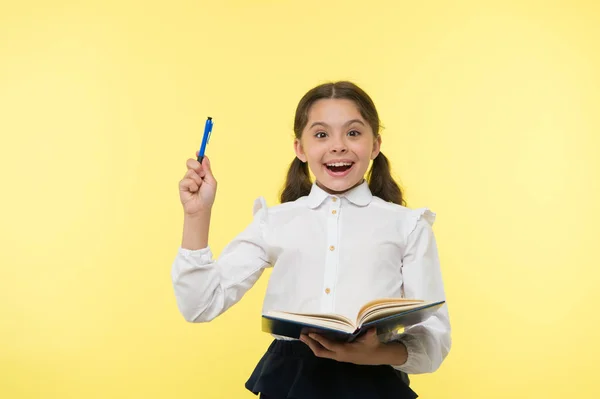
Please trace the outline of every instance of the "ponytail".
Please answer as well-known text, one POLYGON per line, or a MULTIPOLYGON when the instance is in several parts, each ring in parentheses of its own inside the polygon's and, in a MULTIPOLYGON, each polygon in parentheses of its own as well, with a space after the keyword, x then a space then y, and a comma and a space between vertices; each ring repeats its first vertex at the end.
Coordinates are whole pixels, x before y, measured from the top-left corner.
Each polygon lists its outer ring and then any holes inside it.
POLYGON ((400 188, 391 175, 391 168, 388 160, 381 151, 374 160, 371 168, 368 173, 369 188, 372 194, 388 202, 392 202, 404 206, 406 205, 400 188))
POLYGON ((303 196, 307 196, 310 192, 312 187, 312 182, 310 178, 308 164, 301 161, 299 158, 295 157, 291 164, 287 174, 285 185, 280 197, 280 202, 282 203, 294 201, 303 196))

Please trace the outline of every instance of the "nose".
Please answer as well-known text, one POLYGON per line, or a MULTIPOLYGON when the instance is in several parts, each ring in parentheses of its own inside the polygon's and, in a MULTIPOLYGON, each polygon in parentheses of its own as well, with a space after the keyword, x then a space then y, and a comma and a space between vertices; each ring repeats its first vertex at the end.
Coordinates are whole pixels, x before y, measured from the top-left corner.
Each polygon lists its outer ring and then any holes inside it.
POLYGON ((330 147, 330 152, 338 154, 339 153, 343 153, 347 152, 347 147, 344 141, 342 140, 337 140, 333 142, 331 148, 330 147))

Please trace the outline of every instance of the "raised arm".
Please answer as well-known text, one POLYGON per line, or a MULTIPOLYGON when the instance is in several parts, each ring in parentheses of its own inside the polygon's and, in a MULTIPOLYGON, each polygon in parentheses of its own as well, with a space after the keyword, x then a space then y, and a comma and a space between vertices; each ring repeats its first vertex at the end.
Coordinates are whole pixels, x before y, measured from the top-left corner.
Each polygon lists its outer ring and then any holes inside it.
POLYGON ((210 168, 210 162, 205 156, 202 167, 194 158, 187 161, 188 170, 184 178, 180 183, 180 196, 184 211, 184 222, 182 244, 172 265, 171 277, 179 310, 188 322, 204 322, 212 320, 239 301, 242 297, 256 282, 265 268, 270 265, 269 252, 264 237, 264 231, 267 220, 267 208, 264 199, 257 200, 254 209, 254 219, 250 225, 224 248, 218 260, 214 259, 208 243, 208 237, 211 209, 216 195, 216 183, 210 168))

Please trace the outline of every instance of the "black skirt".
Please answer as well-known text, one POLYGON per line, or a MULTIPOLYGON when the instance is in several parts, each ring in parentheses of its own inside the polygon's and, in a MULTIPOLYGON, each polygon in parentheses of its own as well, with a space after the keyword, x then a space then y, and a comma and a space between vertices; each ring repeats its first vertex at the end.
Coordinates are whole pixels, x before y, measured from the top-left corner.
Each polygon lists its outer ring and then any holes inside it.
POLYGON ((365 399, 413 399, 419 397, 409 386, 408 376, 390 366, 382 365, 375 366, 359 365, 316 357, 307 345, 300 341, 294 341, 274 340, 246 383, 245 387, 256 395, 261 394, 261 398, 276 399, 292 398, 299 399, 343 398, 348 399, 356 398, 365 399))

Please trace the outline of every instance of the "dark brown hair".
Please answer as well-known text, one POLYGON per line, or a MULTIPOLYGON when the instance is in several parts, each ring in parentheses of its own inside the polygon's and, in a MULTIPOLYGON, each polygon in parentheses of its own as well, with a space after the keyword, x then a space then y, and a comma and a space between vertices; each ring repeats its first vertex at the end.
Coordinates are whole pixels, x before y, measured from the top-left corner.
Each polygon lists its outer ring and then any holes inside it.
MULTIPOLYGON (((341 81, 319 85, 307 92, 300 101, 296 110, 294 124, 294 131, 296 139, 300 140, 303 130, 308 122, 308 114, 311 106, 320 99, 347 99, 354 102, 362 116, 371 127, 375 138, 379 137, 380 121, 376 108, 371 98, 359 86, 347 81, 341 81)), ((380 152, 374 160, 371 168, 367 174, 367 181, 372 194, 386 201, 401 205, 405 205, 401 189, 391 175, 389 160, 380 152)), ((312 183, 309 172, 308 164, 295 157, 291 164, 287 174, 285 185, 281 193, 280 199, 281 203, 293 201, 310 193, 312 183)))

